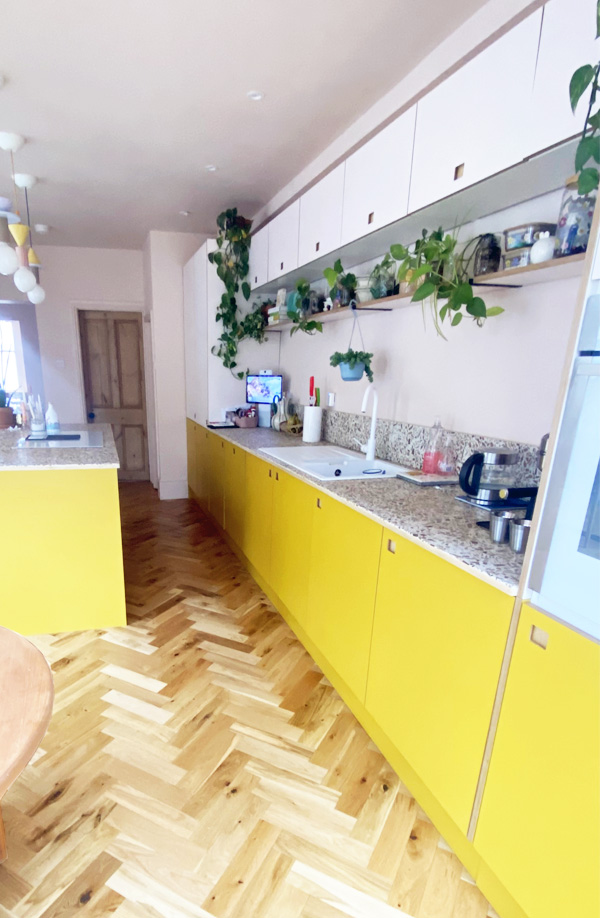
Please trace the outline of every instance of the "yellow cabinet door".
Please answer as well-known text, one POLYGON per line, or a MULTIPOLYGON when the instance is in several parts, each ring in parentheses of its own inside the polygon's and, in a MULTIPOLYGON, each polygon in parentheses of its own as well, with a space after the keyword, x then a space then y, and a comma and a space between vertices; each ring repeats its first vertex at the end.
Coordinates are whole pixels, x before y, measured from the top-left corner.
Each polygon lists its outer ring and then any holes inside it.
POLYGON ((196 425, 196 463, 195 494, 198 501, 203 509, 208 512, 209 488, 210 448, 209 447, 211 435, 207 429, 199 425, 196 425))
POLYGON ((234 542, 241 547, 243 543, 245 512, 246 474, 245 470, 246 460, 246 452, 238 446, 225 442, 224 489, 224 513, 225 529, 234 542))
POLYGON ((313 515, 315 508, 315 489, 290 475, 278 470, 274 470, 272 525, 271 566, 270 584, 279 598, 300 625, 305 629, 308 603, 308 588, 307 561, 310 551, 313 515))
POLYGON ((225 453, 225 441, 220 437, 210 433, 209 440, 208 501, 209 513, 220 527, 224 528, 224 475, 225 453))
POLYGON ((274 470, 268 463, 248 453, 246 460, 246 477, 245 518, 242 548, 245 555, 261 577, 269 583, 270 573, 271 534, 274 470))
POLYGON ((197 455, 196 434, 197 426, 195 422, 186 417, 187 459, 188 487, 193 496, 196 496, 197 460, 197 455))
POLYGON ((600 646, 524 604, 522 610, 474 841, 477 851, 530 918, 596 918, 600 913, 600 646))
POLYGON ((309 594, 306 630, 309 636, 336 672, 359 700, 364 703, 368 667, 382 530, 381 526, 354 510, 325 495, 315 491, 313 495, 314 507, 309 570, 309 594))
POLYGON ((463 833, 467 831, 492 712, 514 599, 387 529, 383 536, 366 704, 369 712, 463 833))

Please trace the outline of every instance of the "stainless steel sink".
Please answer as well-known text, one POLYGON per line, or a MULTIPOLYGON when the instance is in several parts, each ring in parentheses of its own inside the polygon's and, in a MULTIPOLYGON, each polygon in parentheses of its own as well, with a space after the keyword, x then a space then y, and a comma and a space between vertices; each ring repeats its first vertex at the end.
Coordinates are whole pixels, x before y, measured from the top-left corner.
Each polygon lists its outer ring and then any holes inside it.
POLYGON ((393 478, 406 468, 385 461, 365 459, 355 452, 333 446, 302 446, 296 447, 261 448, 260 452, 284 462, 295 468, 320 480, 359 480, 370 481, 393 478))

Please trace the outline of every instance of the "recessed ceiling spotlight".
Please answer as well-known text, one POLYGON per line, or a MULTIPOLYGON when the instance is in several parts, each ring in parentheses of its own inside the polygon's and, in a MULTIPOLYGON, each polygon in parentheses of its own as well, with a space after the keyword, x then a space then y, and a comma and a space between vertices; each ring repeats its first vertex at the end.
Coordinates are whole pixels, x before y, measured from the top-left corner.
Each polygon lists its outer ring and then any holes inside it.
POLYGON ((205 170, 212 173, 217 171, 217 166, 213 164, 209 164, 205 166, 205 170))
POLYGON ((21 189, 25 189, 29 190, 35 186, 37 182, 37 177, 33 175, 29 174, 21 173, 16 173, 13 175, 13 179, 17 187, 21 189))
POLYGON ((259 101, 263 100, 264 96, 264 92, 257 90, 251 90, 247 92, 247 96, 250 100, 255 101, 259 101))
POLYGON ((49 226, 45 224, 39 223, 35 224, 34 225, 34 229, 36 233, 41 234, 47 234, 49 231, 49 226))
POLYGON ((185 217, 189 217, 190 215, 190 211, 186 210, 180 210, 178 214, 185 217))

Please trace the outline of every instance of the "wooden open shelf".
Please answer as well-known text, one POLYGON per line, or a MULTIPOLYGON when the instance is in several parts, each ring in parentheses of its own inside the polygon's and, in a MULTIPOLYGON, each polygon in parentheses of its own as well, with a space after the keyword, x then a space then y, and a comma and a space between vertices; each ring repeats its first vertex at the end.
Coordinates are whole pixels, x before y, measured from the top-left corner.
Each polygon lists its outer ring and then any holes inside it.
MULTIPOLYGON (((475 277, 473 281, 474 286, 512 285, 519 287, 565 279, 579 276, 582 272, 585 253, 560 258, 556 258, 548 262, 500 271, 493 274, 475 277)), ((392 311, 412 304, 412 293, 402 293, 393 296, 371 300, 360 304, 354 309, 347 307, 340 308, 327 312, 314 314, 311 318, 324 323, 341 320, 352 316, 356 313, 376 313, 392 311)), ((266 332, 278 332, 293 327, 293 322, 287 320, 267 327, 266 332)))

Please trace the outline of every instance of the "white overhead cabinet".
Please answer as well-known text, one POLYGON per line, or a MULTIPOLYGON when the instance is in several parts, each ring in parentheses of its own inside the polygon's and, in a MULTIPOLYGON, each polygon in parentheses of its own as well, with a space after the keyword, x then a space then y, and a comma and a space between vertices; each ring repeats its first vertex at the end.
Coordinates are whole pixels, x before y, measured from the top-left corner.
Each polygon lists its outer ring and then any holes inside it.
POLYGON ((251 235, 251 241, 249 263, 249 272, 248 277, 251 288, 255 288, 267 282, 268 278, 268 226, 266 226, 251 235))
MULTIPOLYGON (((467 63, 418 102, 409 207, 412 212, 496 173, 522 160, 528 153, 528 125, 542 14, 539 9, 467 63)), ((457 214, 457 220, 468 219, 468 214, 457 214)))
POLYGON ((413 106, 376 135, 346 160, 341 244, 344 245, 407 215, 411 167, 415 129, 416 106, 413 106))
POLYGON ((569 95, 569 82, 574 71, 586 64, 597 65, 600 51, 594 37, 596 33, 596 0, 550 0, 544 7, 542 28, 533 95, 533 104, 529 126, 529 152, 534 153, 577 134, 583 129, 590 92, 585 92, 574 115, 571 109, 569 95))
POLYGON ((344 191, 344 176, 345 164, 341 163, 300 198, 300 212, 298 266, 306 264, 340 246, 341 242, 342 218, 344 191))
POLYGON ((268 282, 298 267, 299 216, 300 200, 298 199, 290 205, 268 224, 268 282))

